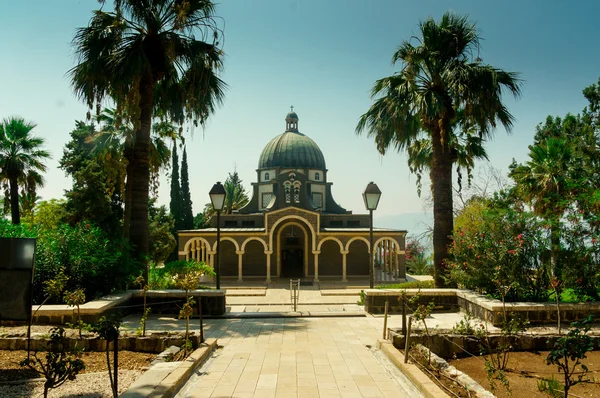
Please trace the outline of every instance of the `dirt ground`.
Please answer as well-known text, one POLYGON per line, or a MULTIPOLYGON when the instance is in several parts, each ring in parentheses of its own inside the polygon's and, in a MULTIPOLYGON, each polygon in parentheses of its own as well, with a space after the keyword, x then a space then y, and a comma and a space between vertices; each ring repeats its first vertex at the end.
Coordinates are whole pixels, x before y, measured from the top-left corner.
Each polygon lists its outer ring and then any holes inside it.
MULTIPOLYGON (((23 350, 11 351, 4 351, 0 350, 0 382, 26 379, 42 377, 35 372, 26 368, 21 367, 19 363, 27 357, 27 352, 23 350)), ((156 356, 156 354, 148 353, 142 353, 127 351, 119 351, 119 366, 120 370, 140 370, 149 364, 156 356)), ((105 352, 87 352, 82 354, 81 358, 85 365, 84 373, 107 372, 106 357, 105 352)), ((43 358, 43 352, 39 358, 43 358)), ((111 362, 112 360, 112 351, 111 353, 111 362)))
MULTIPOLYGON (((562 383, 564 379, 562 373, 558 373, 557 367, 553 365, 546 365, 545 357, 549 355, 547 351, 534 353, 530 352, 514 352, 510 354, 507 376, 512 392, 512 397, 545 398, 549 396, 546 392, 539 392, 537 384, 541 378, 549 379, 553 376, 562 383)), ((586 376, 587 382, 577 384, 568 391, 574 396, 585 397, 600 397, 600 351, 588 352, 587 358, 581 362, 589 367, 589 372, 586 376)), ((483 360, 480 356, 453 360, 448 362, 471 377, 485 388, 490 389, 485 370, 483 360)), ((500 382, 496 382, 497 387, 494 393, 498 398, 504 398, 510 396, 500 382)))

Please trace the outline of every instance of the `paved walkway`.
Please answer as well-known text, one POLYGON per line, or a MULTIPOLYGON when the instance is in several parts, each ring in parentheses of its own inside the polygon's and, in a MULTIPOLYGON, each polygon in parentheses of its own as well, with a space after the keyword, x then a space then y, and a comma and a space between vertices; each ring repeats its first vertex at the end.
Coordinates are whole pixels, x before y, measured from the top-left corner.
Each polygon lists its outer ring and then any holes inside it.
POLYGON ((416 397, 422 396, 391 363, 379 351, 372 348, 381 332, 380 320, 369 317, 358 318, 286 318, 264 319, 220 319, 207 321, 206 336, 217 338, 221 347, 190 379, 177 396, 178 398, 225 397, 416 397))

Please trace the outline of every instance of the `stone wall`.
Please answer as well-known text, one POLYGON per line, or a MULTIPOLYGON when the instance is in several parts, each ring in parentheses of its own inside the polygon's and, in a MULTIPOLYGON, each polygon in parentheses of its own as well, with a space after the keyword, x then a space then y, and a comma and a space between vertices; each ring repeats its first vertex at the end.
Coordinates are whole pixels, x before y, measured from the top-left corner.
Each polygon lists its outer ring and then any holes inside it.
MULTIPOLYGON (((374 314, 380 314, 384 312, 385 301, 389 299, 389 313, 401 313, 401 307, 399 301, 400 294, 405 291, 407 295, 411 296, 419 292, 421 297, 420 302, 426 304, 432 300, 436 303, 436 311, 443 310, 466 310, 476 317, 487 321, 496 326, 501 326, 503 309, 501 300, 492 299, 469 290, 453 289, 370 289, 365 291, 365 311, 374 314)), ((556 305, 552 303, 535 303, 518 302, 514 303, 506 303, 506 309, 509 316, 518 316, 534 325, 541 324, 556 324, 557 320, 556 305)), ((581 319, 591 314, 600 320, 600 302, 593 302, 589 303, 560 303, 562 321, 566 323, 581 319)))

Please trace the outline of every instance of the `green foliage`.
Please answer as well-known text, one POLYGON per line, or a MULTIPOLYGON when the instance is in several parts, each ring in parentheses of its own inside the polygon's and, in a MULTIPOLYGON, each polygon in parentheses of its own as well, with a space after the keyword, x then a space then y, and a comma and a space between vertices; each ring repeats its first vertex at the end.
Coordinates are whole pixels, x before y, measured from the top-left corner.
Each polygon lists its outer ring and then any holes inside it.
POLYGON ((553 376, 549 379, 543 378, 538 380, 537 385, 539 392, 546 392, 550 397, 555 398, 560 398, 564 396, 564 389, 562 385, 559 380, 558 380, 553 376))
POLYGON ((179 166, 177 150, 177 145, 174 143, 172 151, 172 157, 171 168, 172 172, 171 176, 170 195, 170 213, 174 220, 174 231, 183 229, 182 198, 181 195, 182 194, 181 190, 179 172, 179 166))
POLYGON ((150 200, 149 213, 149 243, 150 247, 149 254, 150 260, 155 263, 159 264, 165 261, 177 247, 177 243, 175 237, 172 232, 174 229, 174 221, 173 217, 167 210, 165 206, 156 207, 154 198, 150 200))
POLYGON ((82 338, 82 329, 87 325, 82 322, 81 318, 80 309, 80 305, 85 304, 86 298, 84 289, 77 289, 73 291, 66 291, 64 294, 64 300, 67 305, 77 307, 77 322, 73 325, 68 325, 71 327, 77 328, 79 332, 79 338, 82 338))
POLYGON ((375 287, 378 289, 401 289, 424 288, 435 288, 433 280, 427 280, 425 281, 417 281, 403 282, 395 284, 381 285, 375 287))
POLYGON ((117 158, 118 154, 113 149, 106 148, 101 152, 97 150, 94 139, 97 135, 94 125, 87 125, 83 122, 77 120, 75 129, 70 133, 71 139, 65 146, 59 166, 72 178, 72 189, 65 192, 66 200, 64 220, 73 226, 83 222, 94 224, 101 228, 105 233, 111 236, 121 236, 121 222, 123 218, 123 197, 121 180, 124 179, 124 171, 117 158))
POLYGON ((427 325, 426 319, 430 316, 433 311, 435 304, 433 300, 426 304, 421 304, 419 303, 421 296, 419 292, 412 297, 408 301, 411 305, 415 305, 416 307, 413 312, 412 316, 414 322, 420 322, 423 324, 427 340, 428 355, 427 364, 429 367, 431 360, 431 338, 429 329, 427 325))
POLYGON ((190 189, 186 147, 184 145, 184 149, 181 167, 181 197, 182 203, 181 207, 182 217, 182 229, 190 230, 194 228, 194 221, 190 189))
POLYGON ((474 335, 477 333, 477 329, 481 329, 483 326, 483 324, 475 325, 472 323, 475 318, 471 313, 467 311, 461 320, 455 324, 455 325, 452 329, 452 333, 456 334, 465 335, 474 335))
MULTIPOLYGON (((221 214, 232 214, 233 210, 238 210, 246 206, 249 201, 249 198, 246 189, 242 186, 242 181, 235 169, 233 173, 229 173, 227 178, 223 184, 226 194, 225 203, 221 214)), ((217 213, 213 208, 211 202, 205 205, 203 216, 205 219, 210 220, 217 213)))
POLYGON ((178 277, 193 273, 197 274, 198 277, 194 289, 202 288, 199 281, 201 275, 214 276, 215 274, 213 268, 206 264, 197 262, 194 260, 179 260, 165 263, 164 266, 159 266, 153 263, 150 268, 149 283, 150 288, 154 290, 170 289, 179 288, 178 283, 178 277))
POLYGON ((39 225, 40 228, 44 230, 55 230, 67 219, 68 215, 66 204, 66 200, 62 199, 51 199, 49 200, 41 201, 35 206, 34 213, 34 224, 39 225))
POLYGON ((527 300, 546 301, 547 297, 548 280, 546 271, 547 265, 542 256, 546 246, 546 241, 540 221, 533 215, 515 206, 509 194, 503 193, 492 199, 473 198, 456 218, 456 226, 450 251, 452 258, 448 263, 449 278, 461 287, 475 290, 499 298, 501 294, 500 286, 510 286, 506 299, 510 301, 527 300))
POLYGON ((563 373, 564 381, 564 397, 568 397, 569 391, 572 386, 582 382, 588 370, 587 366, 580 362, 587 357, 587 352, 594 350, 594 343, 592 338, 588 335, 593 321, 593 314, 584 319, 570 324, 574 329, 570 330, 566 336, 558 338, 546 359, 547 365, 557 365, 558 371, 563 373), (578 368, 581 368, 582 372, 578 372, 578 368))
POLYGON ((68 380, 74 380, 79 373, 86 368, 82 360, 78 358, 79 354, 75 351, 68 351, 69 344, 63 328, 56 327, 51 329, 49 342, 45 357, 42 359, 39 354, 45 351, 41 350, 35 352, 32 357, 29 357, 20 363, 21 366, 27 367, 44 375, 46 379, 44 386, 44 397, 47 397, 50 389, 58 388, 68 380))
POLYGON ((10 200, 5 202, 5 209, 9 202, 11 209, 11 217, 14 224, 20 224, 19 191, 19 185, 29 192, 30 196, 36 197, 35 190, 37 186, 43 186, 44 181, 41 174, 47 170, 44 162, 50 158, 50 153, 40 148, 45 144, 44 139, 30 134, 37 124, 18 117, 13 117, 3 120, 0 124, 0 184, 5 185, 5 192, 9 193, 10 200))
POLYGON ((411 239, 406 242, 405 252, 407 272, 413 275, 431 275, 433 272, 433 265, 431 261, 431 257, 427 254, 425 246, 419 241, 415 239, 411 239))
POLYGON ((0 218, 0 236, 7 237, 37 237, 36 252, 36 259, 33 290, 34 303, 41 303, 44 299, 44 282, 54 278, 62 272, 68 277, 67 290, 73 290, 80 288, 85 289, 87 296, 92 299, 125 287, 125 283, 137 265, 130 260, 128 244, 122 238, 111 238, 98 227, 88 224, 78 224, 72 227, 64 223, 54 230, 41 230, 36 226, 13 225, 0 218))

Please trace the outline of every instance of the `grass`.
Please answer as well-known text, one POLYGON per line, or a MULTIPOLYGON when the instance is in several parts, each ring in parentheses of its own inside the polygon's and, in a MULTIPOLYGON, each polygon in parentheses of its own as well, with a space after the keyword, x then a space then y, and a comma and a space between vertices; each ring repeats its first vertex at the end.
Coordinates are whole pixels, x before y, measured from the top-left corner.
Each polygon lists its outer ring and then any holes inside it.
POLYGON ((421 288, 434 288, 434 283, 432 279, 427 281, 417 281, 405 282, 393 284, 384 285, 380 285, 375 288, 379 289, 398 289, 421 288))

